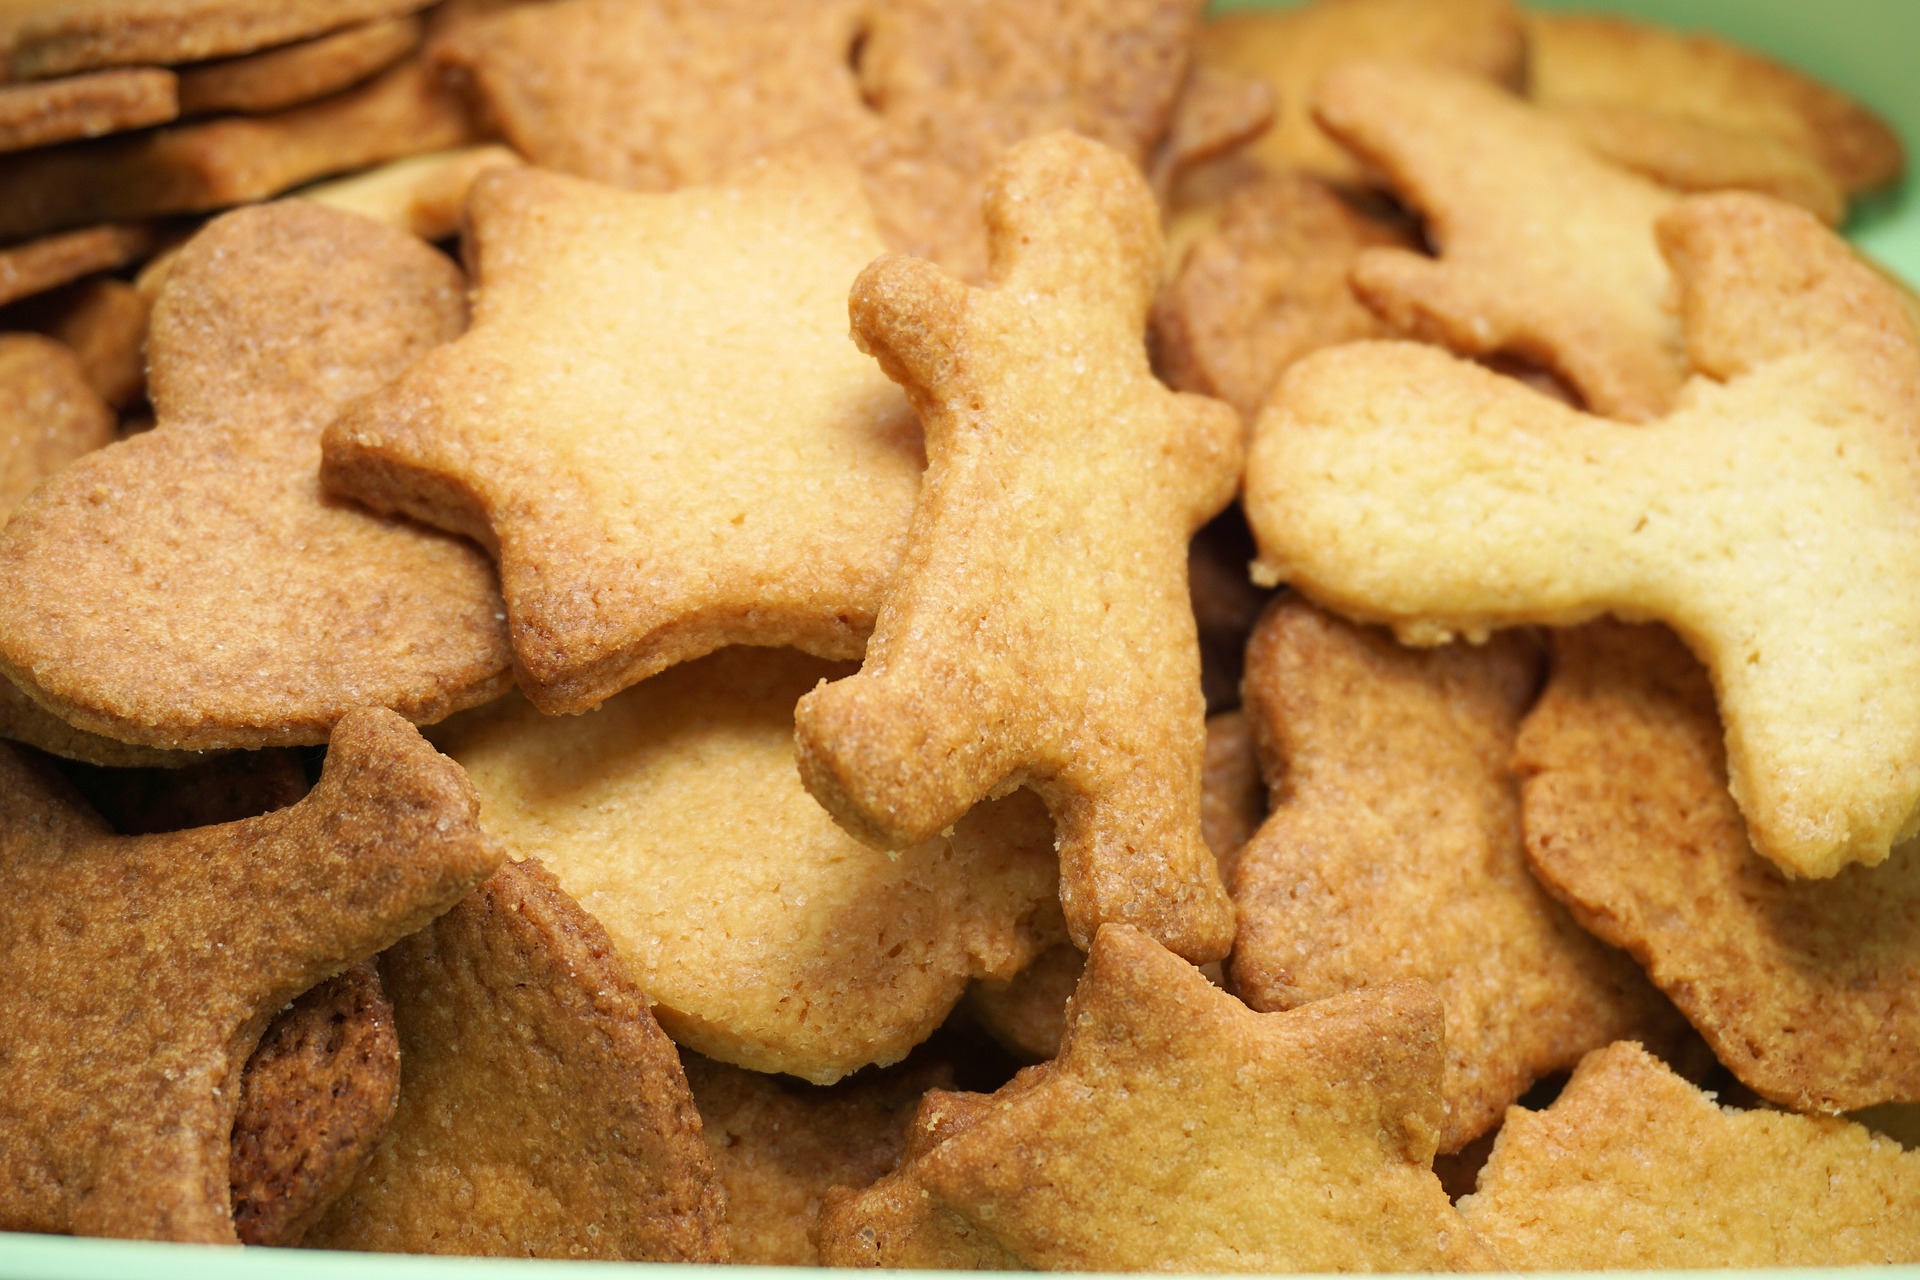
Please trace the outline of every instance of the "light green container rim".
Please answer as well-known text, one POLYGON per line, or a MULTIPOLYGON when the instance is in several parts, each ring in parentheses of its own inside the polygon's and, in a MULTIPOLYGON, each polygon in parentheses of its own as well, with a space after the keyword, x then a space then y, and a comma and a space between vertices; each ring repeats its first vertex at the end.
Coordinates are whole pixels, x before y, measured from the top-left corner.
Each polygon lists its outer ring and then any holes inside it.
MULTIPOLYGON (((1920 0, 1567 0, 1530 0, 1535 8, 1575 10, 1606 10, 1724 34, 1791 63, 1854 95, 1891 120, 1905 141, 1911 165, 1920 160, 1920 0)), ((644 1271, 656 1280, 712 1280, 711 1268, 680 1265, 419 1257, 94 1240, 0 1233, 0 1280, 115 1280, 123 1276, 160 1280, 320 1280, 548 1280, 553 1277, 644 1271)), ((1900 189, 1875 198, 1856 210, 1845 230, 1855 243, 1910 284, 1920 289, 1920 185, 1910 176, 1900 189)), ((1745 1274, 1783 1280, 1806 1276, 1832 1280, 1857 1273, 1878 1280, 1920 1280, 1920 1264, 1873 1268, 1781 1269, 1760 1273, 1729 1270, 1642 1273, 1653 1277, 1725 1280, 1745 1274)), ((730 1268, 728 1275, 788 1280, 805 1271, 815 1280, 834 1274, 813 1268, 730 1268)), ((1264 8, 1257 0, 1227 1, 1219 8, 1264 8)), ((882 1274, 930 1277, 935 1273, 891 1272, 882 1274)), ((1552 1280, 1557 1273, 1529 1273, 1552 1280)))

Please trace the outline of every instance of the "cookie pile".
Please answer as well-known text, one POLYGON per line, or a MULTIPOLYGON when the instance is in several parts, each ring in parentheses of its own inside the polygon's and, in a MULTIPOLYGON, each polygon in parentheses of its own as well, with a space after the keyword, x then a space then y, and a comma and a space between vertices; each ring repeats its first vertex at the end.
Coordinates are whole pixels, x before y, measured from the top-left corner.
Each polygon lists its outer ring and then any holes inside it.
POLYGON ((1902 176, 1900 141, 1863 106, 1721 40, 1483 0, 1328 0, 1207 21, 1198 0, 301 0, 46 0, 0 16, 0 699, 0 1230, 361 1250, 882 1267, 1225 1271, 1572 1269, 1920 1262, 1920 1087, 1920 304, 1834 234, 1851 201, 1902 176))

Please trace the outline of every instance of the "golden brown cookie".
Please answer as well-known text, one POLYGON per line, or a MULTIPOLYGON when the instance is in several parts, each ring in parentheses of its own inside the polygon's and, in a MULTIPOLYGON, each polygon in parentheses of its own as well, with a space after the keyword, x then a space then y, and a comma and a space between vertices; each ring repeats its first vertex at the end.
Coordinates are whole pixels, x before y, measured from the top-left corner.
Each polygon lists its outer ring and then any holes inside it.
POLYGON ((474 537, 498 558, 521 688, 547 714, 584 711, 640 679, 728 644, 791 645, 828 657, 857 657, 900 557, 921 468, 919 434, 903 396, 846 338, 845 288, 880 247, 850 174, 825 167, 769 165, 737 184, 658 195, 631 194, 530 168, 485 174, 469 202, 478 301, 471 331, 338 419, 326 434, 322 479, 329 491, 474 537))
POLYGON ((84 455, 113 442, 116 434, 116 417, 90 387, 78 358, 61 344, 36 334, 0 333, 0 528, 38 485, 84 455))
POLYGON ((1817 162, 1846 193, 1856 194, 1886 186, 1898 178, 1904 165, 1903 146, 1894 130, 1865 106, 1787 66, 1707 34, 1674 30, 1621 17, 1596 14, 1530 13, 1526 19, 1530 56, 1529 77, 1532 96, 1547 107, 1655 115, 1731 137, 1732 146, 1747 145, 1746 139, 1776 140, 1817 162))
POLYGON ((10 69, 15 78, 41 78, 104 66, 195 62, 298 41, 359 22, 414 11, 430 0, 231 0, 46 0, 10 26, 10 69))
MULTIPOLYGON (((1107 925, 1098 934, 1069 1011, 1067 1035, 1058 1060, 986 1101, 976 1120, 912 1157, 902 1169, 938 1202, 1032 1269, 1129 1270, 1173 1266, 1203 1270, 1487 1269, 1494 1262, 1453 1211, 1430 1167, 1443 1114, 1440 1092, 1441 1013, 1433 994, 1420 984, 1390 984, 1279 1014, 1254 1014, 1131 925, 1107 925)), ((838 1214, 834 1233, 844 1238, 851 1224, 838 1214)))
POLYGON ((1204 720, 1195 632, 1185 578, 1187 539, 1231 498, 1242 430, 1227 406, 1166 390, 1148 370, 1142 334, 1159 271, 1158 214, 1143 179, 1120 154, 1064 132, 1023 143, 1006 154, 985 210, 995 264, 989 287, 973 290, 924 260, 883 257, 855 282, 851 306, 856 338, 907 391, 926 428, 929 466, 901 572, 882 610, 861 674, 808 694, 795 714, 801 773, 810 791, 850 830, 883 847, 902 847, 940 832, 986 795, 1025 783, 1046 799, 1058 827, 1063 911, 1076 942, 1085 945, 1101 922, 1130 920, 1198 962, 1220 957, 1228 944, 1232 918, 1198 823, 1204 720))
POLYGON ((371 1161, 303 1240, 308 1246, 369 1251, 691 1262, 726 1262, 723 1203, 680 1061, 598 923, 536 862, 509 863, 449 913, 380 956, 380 977, 394 1008, 403 1064, 398 1108, 371 1161))
POLYGON ((1403 649, 1388 636, 1337 620, 1296 598, 1270 606, 1249 648, 1247 711, 1275 799, 1272 815, 1244 850, 1231 883, 1239 925, 1231 967, 1232 988, 1256 1010, 1288 1009, 1346 991, 1406 980, 1425 980, 1439 993, 1446 1025, 1440 1150, 1453 1153, 1487 1130, 1536 1079, 1571 1068, 1586 1053, 1627 1035, 1680 1034, 1679 1020, 1626 957, 1590 939, 1527 874, 1517 783, 1509 764, 1521 717, 1537 686, 1541 656, 1530 636, 1506 634, 1481 647, 1457 645, 1421 651, 1403 649))
POLYGON ((1344 66, 1321 80, 1313 101, 1321 124, 1389 178, 1396 193, 1422 213, 1437 259, 1403 248, 1361 252, 1350 275, 1354 291, 1396 331, 1471 355, 1509 354, 1542 364, 1571 384, 1596 414, 1638 421, 1667 411, 1686 372, 1678 327, 1666 304, 1671 277, 1655 241, 1654 224, 1675 205, 1676 196, 1595 156, 1569 130, 1536 108, 1475 76, 1388 62, 1344 66))
POLYGON ((1364 343, 1319 353, 1289 371, 1256 429, 1243 499, 1262 551, 1255 571, 1267 581, 1286 578, 1329 607, 1361 620, 1387 622, 1416 644, 1523 624, 1571 625, 1607 612, 1670 623, 1711 670, 1726 727, 1730 781, 1757 850, 1793 875, 1829 877, 1851 862, 1878 863, 1920 820, 1920 606, 1920 458, 1920 336, 1903 295, 1808 214, 1755 195, 1691 197, 1660 228, 1678 283, 1696 378, 1671 416, 1635 427, 1590 417, 1428 347, 1364 343))
POLYGON ((500 855, 474 822, 476 803, 463 775, 396 715, 369 709, 345 717, 335 731, 325 773, 313 793, 293 808, 242 822, 168 835, 113 837, 73 794, 9 748, 0 747, 0 959, 12 976, 10 998, 0 1002, 0 1038, 9 1086, 0 1093, 0 1229, 214 1242, 235 1240, 229 1202, 229 1142, 245 1061, 274 1013, 297 993, 420 927, 458 900, 497 865, 500 855))
POLYGON ((124 131, 170 121, 179 114, 178 86, 174 72, 158 68, 128 68, 55 79, 0 86, 0 152, 8 152, 124 131))
POLYGON ((862 1189, 893 1169, 902 1153, 906 1128, 927 1090, 951 1085, 951 1069, 938 1060, 908 1062, 888 1070, 864 1073, 830 1088, 817 1088, 683 1053, 684 1064, 714 1168, 726 1194, 726 1233, 731 1261, 742 1265, 819 1266, 817 1232, 823 1197, 835 1187, 862 1189))
POLYGON ((179 69, 179 111, 187 116, 226 111, 249 113, 272 111, 308 102, 350 87, 401 59, 420 45, 425 28, 421 18, 400 15, 349 27, 310 40, 179 69))
POLYGON ((1164 207, 1189 174, 1241 147, 1267 131, 1276 115, 1276 95, 1266 80, 1198 64, 1188 66, 1187 76, 1148 166, 1149 177, 1164 207))
POLYGON ((174 751, 125 743, 75 728, 43 708, 10 680, 0 677, 0 739, 24 743, 65 759, 114 768, 180 768, 204 759, 208 753, 193 751, 174 751))
POLYGON ((121 835, 160 834, 256 817, 295 804, 311 790, 300 752, 290 749, 269 750, 211 755, 181 767, 108 768, 76 762, 63 766, 61 771, 112 830, 121 835))
POLYGON ((892 857, 854 841, 804 792, 794 768, 792 708, 806 690, 849 669, 789 651, 736 647, 651 678, 583 717, 545 717, 515 696, 437 729, 435 739, 469 770, 482 796, 489 829, 519 855, 536 856, 603 923, 667 1029, 683 1044, 729 1063, 830 1083, 866 1064, 897 1062, 936 1028, 974 976, 1011 976, 1060 935, 1052 825, 1035 796, 1013 795, 981 806, 948 830, 892 857))
POLYGON ((1201 30, 1195 54, 1199 64, 1259 76, 1273 86, 1280 108, 1276 125, 1250 148, 1251 154, 1276 174, 1296 171, 1346 185, 1360 185, 1366 174, 1351 155, 1319 129, 1309 109, 1320 78, 1342 62, 1386 58, 1452 69, 1518 88, 1526 59, 1521 15, 1511 0, 1316 0, 1307 4, 1228 14, 1211 20, 1201 30))
POLYGON ((96 272, 112 270, 145 256, 156 246, 156 236, 149 227, 138 225, 104 225, 50 235, 0 249, 0 305, 39 294, 96 272))
POLYGON ((1524 1270, 1833 1266, 1920 1262, 1920 1155, 1838 1118, 1723 1109, 1632 1042, 1622 1042, 1588 1056, 1551 1108, 1538 1112, 1512 1108, 1474 1195, 1461 1200, 1460 1213, 1509 1266, 1524 1270))
POLYGON ((1761 1096, 1800 1111, 1841 1111, 1888 1102, 1920 1102, 1920 933, 1920 847, 1905 845, 1877 868, 1852 867, 1827 882, 1794 881, 1753 853, 1741 815, 1728 792, 1723 740, 1706 671, 1665 629, 1601 622, 1555 634, 1553 676, 1520 737, 1515 766, 1523 776, 1528 855, 1536 876, 1597 936, 1632 953, 1708 1040, 1720 1060, 1761 1096))
POLYGON ((319 435, 328 418, 458 332, 464 313, 460 274, 445 258, 411 237, 347 214, 294 201, 229 214, 190 242, 155 308, 149 351, 152 396, 160 426, 96 453, 43 488, 0 534, 0 670, 64 720, 107 737, 175 749, 323 742, 332 723, 353 706, 383 704, 423 722, 494 696, 505 683, 508 651, 492 574, 478 550, 445 536, 322 499, 318 487, 319 435))
POLYGON ((104 402, 116 409, 124 409, 143 398, 145 382, 145 347, 151 304, 135 286, 109 276, 95 276, 47 293, 22 305, 16 312, 23 326, 44 334, 70 349, 78 360, 87 383, 104 402))
POLYGON ((359 87, 316 102, 259 117, 229 118, 174 125, 126 138, 109 138, 0 157, 0 239, 12 240, 72 226, 212 210, 263 199, 307 181, 408 155, 460 145, 471 139, 471 124, 463 108, 417 60, 407 61, 359 87))
POLYGON ((391 1006, 381 988, 376 965, 369 959, 301 995, 272 1021, 242 1072, 229 1169, 235 1230, 243 1244, 293 1245, 346 1188, 369 1157, 395 1111, 400 1077, 399 1045, 391 1006))
POLYGON ((1173 387, 1228 400, 1251 424, 1273 383, 1292 363, 1319 347, 1385 335, 1389 330, 1355 295, 1347 277, 1360 252, 1371 247, 1414 245, 1408 228, 1366 211, 1314 177, 1298 174, 1263 180, 1229 197, 1221 209, 1216 229, 1197 238, 1156 302, 1153 319, 1158 369, 1173 387))
POLYGON ((463 225, 467 199, 474 181, 491 169, 517 167, 524 163, 511 149, 487 144, 409 157, 350 176, 305 188, 298 193, 299 197, 357 214, 403 229, 425 240, 443 240, 457 233, 463 225))

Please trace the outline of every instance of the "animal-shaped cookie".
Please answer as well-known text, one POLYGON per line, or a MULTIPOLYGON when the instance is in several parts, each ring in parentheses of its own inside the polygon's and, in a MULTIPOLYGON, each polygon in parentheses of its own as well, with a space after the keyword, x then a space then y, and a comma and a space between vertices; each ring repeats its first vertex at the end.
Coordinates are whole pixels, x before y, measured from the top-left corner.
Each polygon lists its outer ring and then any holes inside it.
POLYGON ((1424 215, 1437 259, 1403 248, 1362 252, 1351 271, 1353 288, 1394 330, 1471 355, 1509 354, 1546 366, 1571 384, 1595 413, 1638 421, 1666 411, 1686 372, 1676 323, 1665 305, 1670 277, 1654 239, 1653 226, 1678 197, 1593 155, 1566 127, 1523 101, 1479 78, 1456 71, 1390 63, 1361 63, 1330 71, 1314 92, 1315 115, 1336 137, 1388 176, 1395 192, 1424 215))
POLYGON ((1553 676, 1520 734, 1515 763, 1522 776, 1528 856, 1536 876, 1596 935, 1631 952, 1711 1043, 1718 1059, 1761 1096, 1800 1110, 1836 1111, 1920 1098, 1920 1012, 1911 995, 1920 985, 1920 845, 1903 845, 1881 867, 1849 867, 1830 881, 1796 882, 1754 854, 1738 810, 1727 790, 1724 746, 1705 671, 1664 629, 1598 622, 1555 634, 1553 676))
POLYGON ((1588 1055, 1552 1106, 1540 1112, 1511 1108, 1473 1195, 1460 1201, 1460 1213, 1509 1266, 1522 1270, 1836 1266, 1920 1262, 1920 1156, 1841 1118, 1725 1109, 1630 1041, 1588 1055))
POLYGON ((740 183, 639 195, 533 169, 485 174, 468 203, 478 295, 474 328, 338 419, 327 432, 322 478, 330 491, 475 537, 498 557, 520 687, 547 714, 583 711, 647 675, 729 644, 792 645, 826 657, 857 657, 902 552, 920 469, 918 431, 903 396, 845 337, 845 288, 881 247, 850 174, 825 166, 764 167, 740 183))
POLYGON ((323 498, 317 480, 320 432, 330 417, 457 333, 464 317, 460 275, 446 259, 418 240, 354 216, 294 201, 229 214, 193 239, 172 271, 153 315, 149 375, 159 426, 92 454, 40 489, 0 534, 0 671, 60 718, 94 733, 151 747, 198 749, 321 742, 348 709, 373 703, 425 722, 494 696, 505 683, 508 654, 498 594, 484 555, 457 540, 323 498))
POLYGON ((1241 453, 1238 417, 1223 404, 1167 391, 1148 370, 1142 331, 1159 272, 1158 214, 1143 179, 1118 153, 1070 134, 1053 134, 1017 146, 1004 158, 985 211, 994 265, 987 288, 971 289, 923 260, 885 257, 860 276, 850 304, 857 338, 906 389, 926 428, 929 467, 902 568, 882 611, 861 674, 808 694, 795 712, 800 769, 808 788, 848 829, 881 846, 899 848, 939 833, 985 796, 1024 782, 1046 799, 1059 831, 1062 906, 1076 943, 1087 945, 1100 922, 1132 921, 1194 961, 1219 958, 1228 944, 1232 917, 1198 822, 1205 714, 1185 569, 1187 538, 1230 499, 1241 453))
POLYGON ((1412 651, 1291 597, 1269 608, 1249 647, 1247 708, 1274 796, 1273 812, 1241 854, 1231 884, 1239 925, 1231 968, 1232 989, 1257 1010, 1283 1009, 1392 980, 1425 980, 1439 992, 1446 1023, 1441 1152, 1456 1152, 1484 1131, 1538 1078, 1572 1067, 1585 1053, 1628 1035, 1679 1035, 1683 1024, 1627 957, 1595 942, 1529 877, 1523 844, 1519 792, 1509 763, 1521 716, 1539 678, 1539 650, 1522 635, 1501 635, 1487 645, 1412 651))
MULTIPOLYGON (((1441 1015, 1433 993, 1422 984, 1389 984, 1278 1014, 1255 1014, 1135 928, 1109 924, 1097 936, 1071 1005, 1060 1057, 976 1104, 971 1122, 909 1158, 902 1170, 932 1198, 928 1208, 950 1212, 1025 1268, 1122 1271, 1179 1266, 1201 1270, 1444 1270, 1489 1268, 1494 1261, 1452 1209, 1430 1168, 1443 1111, 1439 1090, 1441 1015)), ((860 1227, 838 1206, 827 1229, 842 1239, 860 1227)), ((931 1213, 920 1230, 954 1235, 931 1213)))
POLYGON ((325 772, 312 794, 291 808, 245 821, 166 835, 115 837, 74 795, 11 748, 0 746, 0 961, 12 977, 9 998, 0 1002, 0 1043, 8 1084, 0 1094, 0 1229, 210 1242, 235 1241, 229 1201, 229 1148, 242 1068, 268 1022, 288 999, 423 926, 492 872, 501 855, 475 824, 476 802, 464 776, 395 714, 369 709, 347 715, 335 729, 325 772))
POLYGON ((1359 344, 1317 354, 1288 373, 1257 427, 1246 483, 1246 506, 1261 549, 1256 574, 1288 581, 1351 618, 1391 623, 1404 639, 1426 644, 1515 624, 1570 625, 1608 612, 1669 622, 1710 670, 1726 730, 1729 781, 1757 850, 1793 875, 1828 877, 1850 862, 1877 863, 1920 821, 1920 579, 1920 459, 1920 335, 1902 294, 1809 215, 1759 195, 1691 197, 1659 227, 1677 278, 1695 378, 1669 417, 1634 427, 1590 417, 1433 349, 1404 344, 1359 344))
POLYGON ((731 1063, 827 1084, 868 1064, 896 1062, 932 1033, 974 977, 1010 977, 1060 935, 1052 825, 1032 794, 1007 795, 892 858, 863 845, 841 830, 801 787, 794 765, 792 708, 805 691, 849 669, 788 651, 739 647, 666 671, 580 717, 545 717, 515 696, 437 728, 436 741, 468 770, 479 790, 490 831, 518 855, 537 856, 604 925, 669 1032, 688 1047, 731 1063))
POLYGON ((536 861, 509 863, 433 924, 403 940, 379 957, 381 979, 394 1008, 403 1064, 400 1097, 392 1123, 361 1173, 305 1238, 309 1245, 336 1249, 679 1262, 726 1262, 721 1198, 679 1058, 599 926, 536 861))

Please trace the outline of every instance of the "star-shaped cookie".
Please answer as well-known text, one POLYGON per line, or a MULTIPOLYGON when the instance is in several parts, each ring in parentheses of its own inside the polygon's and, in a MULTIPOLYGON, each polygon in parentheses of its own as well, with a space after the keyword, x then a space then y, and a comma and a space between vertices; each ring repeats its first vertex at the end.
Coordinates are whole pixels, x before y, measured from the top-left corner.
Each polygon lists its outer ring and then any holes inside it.
POLYGON ((790 645, 826 657, 857 657, 901 554, 921 467, 919 433, 903 396, 846 337, 846 288, 882 247, 850 173, 798 164, 765 166, 737 184, 638 195, 538 170, 490 172, 476 184, 468 208, 478 297, 471 331, 335 421, 324 441, 323 481, 331 491, 476 537, 498 557, 518 677, 526 694, 545 713, 582 712, 647 675, 729 644, 790 645))
POLYGON ((1920 824, 1920 473, 1920 331, 1903 294, 1810 215, 1762 196, 1689 197, 1658 228, 1675 273, 1695 376, 1668 417, 1635 426, 1594 418, 1427 346, 1366 342, 1316 354, 1286 374, 1255 429, 1244 495, 1264 581, 1286 579, 1323 604, 1358 620, 1386 622, 1415 644, 1517 624, 1570 625, 1606 613, 1669 623, 1711 671, 1726 732, 1729 782, 1759 852, 1795 876, 1828 877, 1851 862, 1878 863, 1920 824))
POLYGON ((1097 937, 1070 1010, 1060 1057, 985 1100, 972 1120, 916 1157, 905 1170, 943 1207, 1030 1268, 1116 1271, 1158 1269, 1288 1271, 1484 1269, 1495 1262, 1455 1213, 1430 1167, 1443 1110, 1439 1090, 1442 1013, 1425 984, 1396 984, 1331 998, 1285 1014, 1255 1014, 1135 928, 1106 925, 1097 937))
POLYGON ((477 801, 463 774, 392 712, 367 709, 351 713, 336 726, 323 779, 300 804, 258 818, 166 835, 116 837, 63 785, 11 748, 0 746, 0 964, 9 975, 9 994, 0 1007, 0 1162, 0 1229, 210 1242, 235 1241, 229 1201, 229 1148, 243 1066, 271 1017, 294 995, 425 925, 493 871, 501 855, 476 824, 477 801))
POLYGON ((1166 390, 1148 369, 1143 330, 1160 272, 1159 213, 1142 177, 1120 153, 1075 135, 1057 132, 1016 146, 1002 160, 985 212, 994 265, 987 288, 971 288, 926 261, 895 256, 876 261, 853 287, 854 332, 907 392, 925 423, 930 464, 903 566, 857 675, 808 694, 795 712, 801 774, 811 792, 855 835, 899 849, 942 832, 984 797, 1024 782, 1046 799, 1058 825, 1063 909, 1076 942, 1085 947, 1101 922, 1130 921, 1196 962, 1220 958, 1231 938, 1232 916, 1198 820, 1205 723, 1196 634, 1186 583, 1187 539, 1231 498, 1242 447, 1237 414, 1221 403, 1166 390))

